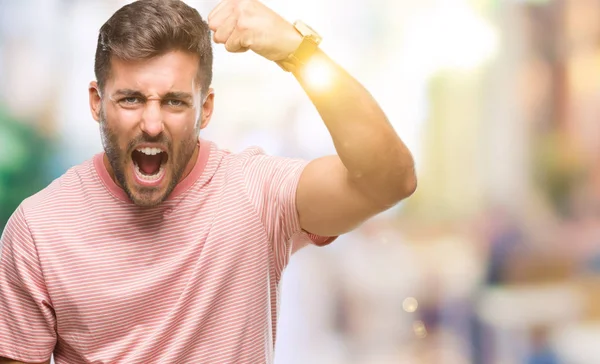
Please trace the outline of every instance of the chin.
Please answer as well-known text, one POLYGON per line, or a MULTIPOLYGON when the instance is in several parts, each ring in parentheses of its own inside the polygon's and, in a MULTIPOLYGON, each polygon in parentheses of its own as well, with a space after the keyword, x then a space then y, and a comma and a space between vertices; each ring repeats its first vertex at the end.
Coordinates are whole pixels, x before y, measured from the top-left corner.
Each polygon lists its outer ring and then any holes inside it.
POLYGON ((138 206, 143 207, 153 207, 161 204, 169 196, 164 189, 158 190, 142 190, 135 188, 129 188, 129 192, 128 194, 133 203, 138 206))
POLYGON ((157 206, 161 204, 164 200, 164 198, 163 197, 159 198, 149 198, 137 196, 132 196, 131 198, 133 203, 137 206, 142 207, 148 207, 148 208, 157 206))
POLYGON ((146 207, 151 207, 159 205, 161 203, 168 197, 170 181, 168 168, 161 166, 160 171, 151 176, 148 176, 143 173, 135 163, 130 163, 128 170, 130 171, 126 190, 133 203, 139 206, 146 207))

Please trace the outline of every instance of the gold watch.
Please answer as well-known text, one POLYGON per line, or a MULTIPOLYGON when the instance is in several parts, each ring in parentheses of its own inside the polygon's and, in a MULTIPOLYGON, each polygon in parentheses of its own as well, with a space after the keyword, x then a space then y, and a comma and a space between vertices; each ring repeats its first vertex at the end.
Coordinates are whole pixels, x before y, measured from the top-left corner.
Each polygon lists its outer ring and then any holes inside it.
POLYGON ((307 63, 317 50, 323 38, 312 28, 298 19, 293 25, 296 30, 302 35, 303 39, 301 43, 297 49, 285 59, 276 62, 281 68, 287 72, 292 72, 300 68, 307 63))

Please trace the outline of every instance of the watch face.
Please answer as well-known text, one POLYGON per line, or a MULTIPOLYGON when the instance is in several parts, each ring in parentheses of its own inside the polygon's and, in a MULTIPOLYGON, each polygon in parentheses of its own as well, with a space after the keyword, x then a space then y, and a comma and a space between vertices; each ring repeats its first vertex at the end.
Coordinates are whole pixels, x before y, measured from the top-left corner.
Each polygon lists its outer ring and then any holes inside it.
POLYGON ((315 42, 320 43, 322 39, 322 37, 312 28, 308 25, 301 21, 297 21, 293 24, 303 37, 309 37, 314 38, 315 42))

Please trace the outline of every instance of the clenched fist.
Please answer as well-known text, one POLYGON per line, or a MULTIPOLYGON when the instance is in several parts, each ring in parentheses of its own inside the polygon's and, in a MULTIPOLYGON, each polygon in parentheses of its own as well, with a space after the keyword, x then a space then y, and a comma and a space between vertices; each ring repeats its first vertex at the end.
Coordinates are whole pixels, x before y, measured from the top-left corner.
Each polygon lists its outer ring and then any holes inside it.
POLYGON ((278 14, 257 0, 222 0, 211 12, 208 17, 209 28, 214 32, 213 38, 215 42, 225 44, 226 49, 231 52, 243 52, 250 50, 272 61, 281 61, 296 50, 302 41, 302 37, 295 29, 293 25, 278 14))

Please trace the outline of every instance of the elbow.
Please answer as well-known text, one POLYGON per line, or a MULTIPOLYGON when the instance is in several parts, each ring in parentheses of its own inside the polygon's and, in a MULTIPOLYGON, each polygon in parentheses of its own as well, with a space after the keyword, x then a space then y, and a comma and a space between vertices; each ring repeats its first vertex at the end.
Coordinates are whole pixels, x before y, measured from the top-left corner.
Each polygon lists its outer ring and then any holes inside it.
POLYGON ((416 192, 417 186, 417 179, 415 169, 413 164, 410 168, 403 168, 403 173, 398 174, 394 181, 390 184, 393 186, 392 190, 393 191, 391 198, 392 205, 395 205, 404 200, 408 198, 416 192))
POLYGON ((379 200, 379 207, 378 211, 383 211, 393 207, 413 194, 417 188, 417 179, 413 169, 411 172, 400 175, 384 184, 384 186, 386 187, 371 191, 372 196, 377 196, 376 200, 379 200))
POLYGON ((396 155, 395 162, 390 164, 393 166, 388 175, 390 177, 390 182, 394 187, 395 194, 393 195, 394 205, 414 194, 417 188, 417 180, 415 162, 410 152, 403 146, 396 155))
POLYGON ((377 211, 384 211, 393 207, 413 194, 417 188, 417 179, 414 165, 412 162, 409 167, 405 165, 401 167, 387 169, 384 173, 371 179, 368 174, 355 174, 351 179, 351 183, 359 189, 364 195, 368 197, 377 211))
POLYGON ((414 194, 417 188, 417 179, 416 174, 413 168, 410 172, 405 174, 400 180, 395 183, 395 189, 396 193, 393 199, 394 201, 394 205, 409 197, 414 194))
POLYGON ((416 174, 413 167, 413 169, 411 173, 410 173, 408 177, 405 178, 402 188, 401 187, 402 195, 401 200, 409 197, 414 194, 417 188, 417 179, 416 174))

